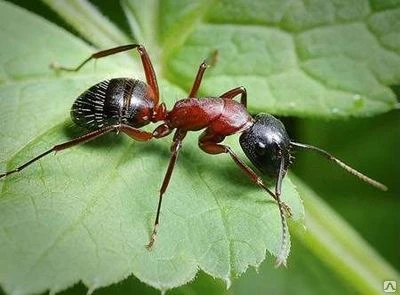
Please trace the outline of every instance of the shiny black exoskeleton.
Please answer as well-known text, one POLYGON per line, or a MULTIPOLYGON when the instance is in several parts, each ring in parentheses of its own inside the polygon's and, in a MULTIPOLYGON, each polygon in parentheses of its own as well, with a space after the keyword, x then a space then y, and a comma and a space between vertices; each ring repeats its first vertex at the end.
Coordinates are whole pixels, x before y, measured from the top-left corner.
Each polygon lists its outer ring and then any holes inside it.
POLYGON ((127 78, 117 78, 100 82, 91 87, 78 97, 74 103, 71 110, 71 118, 76 124, 90 130, 96 130, 105 126, 124 124, 137 128, 147 125, 152 120, 154 105, 154 95, 150 87, 145 83, 139 80, 127 78))
POLYGON ((277 179, 281 166, 281 160, 283 156, 283 171, 285 175, 293 156, 290 155, 290 139, 282 122, 269 114, 261 113, 254 117, 255 122, 251 127, 242 133, 239 140, 242 148, 246 155, 250 160, 259 170, 273 179, 277 179))

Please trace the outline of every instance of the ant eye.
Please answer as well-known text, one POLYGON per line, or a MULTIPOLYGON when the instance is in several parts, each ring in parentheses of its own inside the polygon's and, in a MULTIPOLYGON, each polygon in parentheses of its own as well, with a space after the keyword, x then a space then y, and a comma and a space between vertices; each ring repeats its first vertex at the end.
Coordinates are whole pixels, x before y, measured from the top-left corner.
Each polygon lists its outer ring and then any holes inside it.
POLYGON ((255 150, 257 154, 261 156, 265 154, 266 150, 265 148, 266 146, 264 143, 260 142, 259 141, 256 145, 255 150))

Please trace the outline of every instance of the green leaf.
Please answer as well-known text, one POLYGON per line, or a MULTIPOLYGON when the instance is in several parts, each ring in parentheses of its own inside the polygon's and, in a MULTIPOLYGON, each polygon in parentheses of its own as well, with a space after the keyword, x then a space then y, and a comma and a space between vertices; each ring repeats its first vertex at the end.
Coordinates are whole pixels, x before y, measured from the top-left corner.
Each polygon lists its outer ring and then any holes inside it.
MULTIPOLYGON (((218 65, 204 84, 204 93, 221 93, 228 88, 244 84, 248 90, 251 111, 268 111, 288 115, 322 117, 368 116, 390 110, 396 105, 395 95, 388 86, 400 82, 400 54, 399 31, 400 3, 394 4, 390 10, 378 10, 367 1, 263 1, 229 0, 216 2, 206 1, 189 5, 187 9, 179 9, 174 1, 161 1, 161 14, 157 26, 162 28, 159 38, 164 49, 165 71, 168 78, 178 84, 190 85, 192 70, 199 62, 192 56, 206 56, 211 49, 218 49, 220 54, 218 65), (203 7, 208 2, 207 10, 203 7)), ((181 2, 180 6, 187 8, 181 2)))
MULTIPOLYGON (((121 136, 111 135, 79 147, 44 158, 21 173, 1 181, 0 214, 0 282, 6 293, 17 294, 35 293, 49 289, 54 292, 64 289, 80 281, 93 290, 119 281, 131 274, 150 285, 162 289, 179 286, 193 279, 199 269, 229 283, 231 277, 240 275, 251 265, 258 265, 265 259, 266 251, 276 255, 279 249, 281 237, 281 226, 277 204, 244 177, 228 156, 210 156, 200 152, 197 146, 197 134, 190 134, 186 140, 163 205, 159 235, 154 249, 150 252, 145 249, 154 220, 159 188, 168 162, 170 138, 148 143, 138 143, 121 136)), ((94 50, 64 31, 25 11, 1 1, 0 36, 7 46, 0 47, 1 79, 0 91, 1 153, 1 170, 14 167, 53 145, 77 136, 84 131, 74 128, 68 118, 68 111, 75 97, 96 81, 114 76, 141 76, 141 68, 135 63, 127 64, 123 55, 97 62, 96 68, 89 65, 77 74, 56 74, 47 67, 52 60, 67 65, 75 65, 94 50)), ((291 206, 295 220, 301 220, 303 212, 302 204, 288 178, 283 191, 285 201, 291 206)), ((163 97, 179 99, 186 96, 181 90, 160 76, 163 97)), ((239 152, 237 138, 233 137, 226 142, 239 152)))
MULTIPOLYGON (((274 261, 265 262, 256 269, 250 269, 239 280, 235 280, 230 288, 226 289, 222 282, 200 273, 193 282, 179 288, 167 292, 171 295, 190 295, 213 294, 217 295, 228 294, 242 295, 249 294, 303 294, 307 295, 314 294, 351 294, 353 290, 346 282, 342 280, 298 240, 294 238, 289 268, 273 268, 274 261)), ((132 294, 158 295, 160 291, 150 288, 133 277, 130 277, 119 283, 95 291, 95 295, 132 294)), ((75 295, 85 294, 87 291, 85 287, 80 284, 59 294, 62 295, 75 295)))

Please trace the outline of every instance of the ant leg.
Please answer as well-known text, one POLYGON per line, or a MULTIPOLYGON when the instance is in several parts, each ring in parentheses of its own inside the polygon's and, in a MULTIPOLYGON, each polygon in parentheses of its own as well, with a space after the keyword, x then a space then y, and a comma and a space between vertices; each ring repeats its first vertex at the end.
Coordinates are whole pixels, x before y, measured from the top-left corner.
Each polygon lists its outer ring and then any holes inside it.
POLYGON ((164 124, 159 125, 153 132, 152 134, 154 138, 161 138, 166 136, 170 134, 173 130, 173 128, 170 128, 166 123, 162 123, 164 124))
POLYGON ((55 145, 55 146, 30 160, 16 168, 7 172, 0 174, 0 178, 19 172, 28 166, 45 156, 52 152, 56 152, 72 147, 76 145, 85 143, 103 135, 112 131, 119 131, 119 130, 123 132, 132 138, 139 141, 146 141, 152 139, 152 133, 145 132, 132 127, 127 125, 112 125, 99 129, 76 138, 61 144, 55 145))
POLYGON ((191 90, 188 96, 190 98, 196 97, 197 93, 199 88, 205 71, 209 66, 206 62, 207 61, 203 61, 200 66, 196 76, 191 90))
POLYGON ((236 88, 235 88, 224 93, 219 96, 222 98, 232 99, 236 96, 240 94, 241 94, 241 96, 240 101, 242 105, 244 105, 245 108, 247 108, 247 92, 245 87, 241 86, 236 88))
POLYGON ((16 168, 7 172, 0 174, 0 178, 13 174, 22 170, 33 163, 52 152, 55 152, 63 150, 79 144, 85 143, 96 138, 112 131, 117 130, 118 127, 114 126, 108 126, 103 128, 102 128, 71 140, 61 144, 53 146, 52 148, 46 151, 30 160, 16 168))
POLYGON ((196 76, 191 90, 188 97, 193 98, 197 96, 198 90, 202 81, 203 76, 205 71, 208 67, 213 66, 216 62, 218 51, 214 51, 211 56, 211 57, 203 61, 199 67, 198 71, 196 76))
POLYGON ((225 136, 218 136, 207 130, 202 133, 199 139, 199 147, 205 152, 209 154, 218 154, 225 153, 229 154, 234 161, 239 167, 243 171, 244 171, 251 180, 253 182, 259 186, 263 189, 279 203, 280 202, 284 204, 283 206, 285 209, 289 207, 281 201, 280 201, 279 197, 274 194, 264 183, 262 179, 247 165, 242 161, 238 157, 229 146, 223 145, 218 143, 222 142, 225 136))
POLYGON ((118 131, 120 131, 126 134, 132 138, 133 139, 139 141, 147 141, 153 138, 153 134, 149 132, 144 131, 130 126, 128 125, 122 124, 120 125, 116 125, 119 127, 116 127, 118 131))
POLYGON ((144 46, 139 44, 129 44, 127 45, 120 46, 105 50, 100 51, 93 54, 82 62, 77 67, 73 68, 64 67, 53 64, 50 65, 53 69, 71 72, 76 72, 80 70, 84 65, 93 59, 97 59, 133 49, 137 49, 140 55, 146 78, 146 83, 150 86, 154 93, 154 102, 157 106, 159 99, 159 91, 156 77, 154 69, 149 56, 144 46))
POLYGON ((281 200, 279 195, 276 195, 270 190, 266 187, 262 179, 248 166, 243 162, 238 157, 229 146, 219 144, 224 138, 224 136, 218 136, 207 130, 200 136, 199 143, 199 147, 205 152, 209 154, 220 154, 222 153, 229 154, 238 167, 256 184, 266 191, 269 194, 277 201, 281 219, 282 229, 282 240, 279 252, 277 257, 276 266, 282 265, 286 265, 286 259, 289 248, 288 243, 288 228, 285 215, 285 210, 289 216, 291 216, 291 212, 289 207, 281 200))
POLYGON ((149 242, 146 247, 150 251, 156 239, 158 229, 162 200, 163 195, 167 189, 171 176, 178 157, 179 151, 182 145, 182 141, 186 135, 187 131, 183 131, 178 129, 174 135, 174 140, 171 149, 172 154, 170 160, 160 191, 159 200, 156 217, 152 233, 149 242))

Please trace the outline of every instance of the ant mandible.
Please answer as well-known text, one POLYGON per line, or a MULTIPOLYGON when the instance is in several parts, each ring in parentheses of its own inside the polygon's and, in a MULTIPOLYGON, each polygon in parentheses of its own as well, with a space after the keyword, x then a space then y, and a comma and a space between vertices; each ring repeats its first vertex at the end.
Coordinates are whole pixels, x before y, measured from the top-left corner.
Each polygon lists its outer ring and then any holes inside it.
POLYGON ((160 138, 168 135, 175 130, 171 151, 171 158, 161 186, 156 216, 152 233, 147 248, 151 249, 156 239, 160 216, 162 198, 168 186, 183 140, 188 132, 205 129, 199 138, 199 148, 209 154, 229 154, 233 161, 251 180, 277 201, 282 225, 282 238, 279 253, 277 257, 277 265, 286 264, 288 230, 285 215, 291 216, 290 208, 280 199, 282 181, 293 161, 291 150, 295 147, 314 151, 331 160, 347 171, 379 189, 387 190, 386 186, 366 176, 345 164, 329 153, 316 147, 291 141, 282 122, 271 115, 262 113, 252 117, 247 110, 247 93, 245 87, 237 87, 218 96, 201 98, 196 97, 205 71, 209 65, 206 60, 201 64, 187 99, 177 101, 171 110, 167 111, 164 103, 159 104, 159 91, 156 76, 150 59, 143 45, 129 44, 94 53, 75 68, 69 68, 52 65, 55 70, 77 72, 89 61, 133 49, 137 50, 140 55, 147 83, 129 78, 116 78, 100 82, 91 87, 76 99, 71 110, 71 116, 74 123, 90 131, 86 134, 55 146, 14 169, 0 174, 1 178, 20 171, 50 153, 60 151, 94 139, 111 132, 122 132, 139 141, 147 141, 153 138, 160 138), (231 147, 220 143, 228 136, 241 132, 239 142, 245 154, 258 170, 275 180, 274 192, 269 189, 259 175, 237 156, 231 147), (163 122, 152 133, 138 129, 150 123, 163 122), (240 94, 240 103, 233 99, 240 94))

